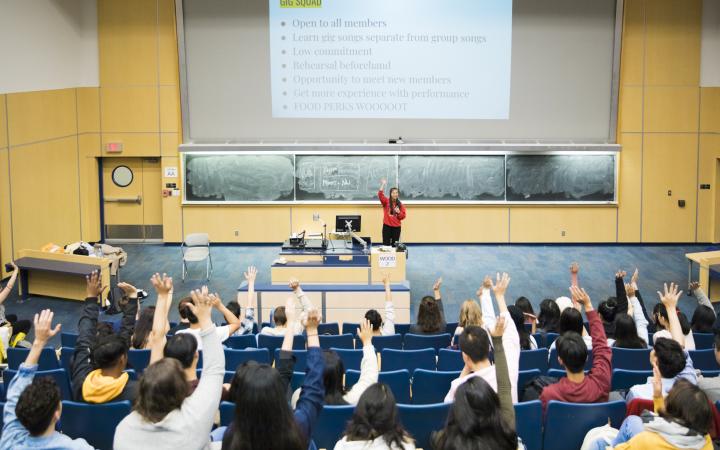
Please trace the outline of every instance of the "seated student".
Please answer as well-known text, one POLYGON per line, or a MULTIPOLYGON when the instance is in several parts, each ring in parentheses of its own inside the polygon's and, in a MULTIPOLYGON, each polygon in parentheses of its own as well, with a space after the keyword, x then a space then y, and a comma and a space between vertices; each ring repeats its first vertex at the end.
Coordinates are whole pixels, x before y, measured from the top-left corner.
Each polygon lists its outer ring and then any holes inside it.
POLYGON ((630 315, 626 314, 618 314, 615 318, 614 326, 615 332, 615 339, 612 345, 614 347, 632 349, 643 349, 647 348, 647 343, 638 335, 636 323, 630 315))
MULTIPOLYGON (((254 309, 253 304, 255 297, 255 290, 254 290, 257 271, 254 266, 249 266, 247 271, 244 274, 248 287, 246 297, 245 315, 241 322, 241 326, 232 336, 238 336, 253 333, 254 323, 254 309)), ((242 317, 240 303, 241 305, 241 294, 239 291, 235 302, 230 302, 226 305, 229 311, 236 317, 242 317)))
MULTIPOLYGON (((488 331, 484 327, 472 326, 465 328, 459 339, 459 344, 465 366, 459 377, 452 381, 450 389, 444 400, 447 404, 452 402, 456 391, 462 384, 475 377, 482 377, 492 388, 497 390, 497 380, 496 367, 491 364, 488 358, 490 349, 490 339, 488 331)), ((506 306, 504 295, 510 281, 508 274, 504 273, 502 279, 498 273, 497 282, 492 288, 495 294, 500 315, 496 320, 495 316, 487 318, 488 327, 495 328, 497 322, 502 318, 503 330, 502 339, 507 362, 512 390, 511 394, 513 403, 517 403, 517 385, 519 366, 520 348, 519 337, 506 306)))
POLYGON ((136 349, 147 349, 149 346, 149 337, 152 327, 156 307, 152 306, 149 306, 140 311, 138 315, 133 334, 131 338, 131 348, 136 349))
POLYGON ((453 400, 444 429, 432 435, 432 447, 436 450, 466 449, 490 449, 513 450, 520 448, 515 428, 515 417, 511 392, 514 388, 511 383, 506 356, 504 349, 506 318, 502 316, 498 318, 492 333, 492 337, 495 353, 497 380, 497 389, 493 388, 484 378, 476 377, 471 378, 457 388, 453 400))
MULTIPOLYGON (((203 345, 203 374, 194 392, 189 395, 187 381, 181 365, 175 358, 163 358, 150 364, 140 379, 137 398, 132 412, 121 421, 116 430, 114 444, 115 450, 146 448, 151 445, 153 449, 206 448, 210 445, 209 436, 220 401, 225 362, 222 346, 214 325, 211 320, 212 305, 219 299, 207 293, 207 288, 191 292, 192 302, 187 305, 200 326, 199 336, 203 345)), ((161 334, 153 334, 153 353, 162 348, 165 337, 161 334)))
MULTIPOLYGON (((356 405, 362 394, 368 387, 377 382, 379 371, 377 357, 372 341, 373 334, 372 327, 366 318, 360 325, 360 329, 358 334, 363 346, 363 354, 359 379, 349 390, 345 390, 344 383, 345 370, 343 362, 334 350, 323 350, 324 363, 323 380, 325 392, 325 405, 356 405)), ((293 394, 292 403, 294 409, 301 393, 301 389, 297 389, 293 394)))
POLYGON ((531 333, 535 333, 537 325, 537 317, 535 313, 531 303, 529 299, 523 296, 521 296, 516 300, 515 305, 517 307, 523 312, 524 318, 524 323, 532 325, 531 333))
POLYGON ((199 382, 197 375, 197 366, 199 359, 199 353, 197 350, 197 339, 191 335, 186 333, 183 333, 170 337, 164 347, 163 353, 165 358, 170 358, 175 359, 180 362, 187 382, 189 387, 189 392, 192 393, 196 389, 199 382))
POLYGON ((390 388, 382 383, 375 383, 367 388, 360 397, 352 417, 348 423, 342 439, 336 443, 334 450, 415 450, 414 441, 401 424, 395 398, 390 388))
POLYGON ((378 311, 374 309, 368 310, 365 315, 365 319, 371 323, 373 331, 373 335, 378 336, 383 336, 394 335, 395 333, 394 319, 395 319, 390 280, 389 274, 383 274, 383 281, 385 292, 385 321, 378 311))
POLYGON ((35 315, 34 325, 35 329, 35 339, 24 363, 20 365, 17 373, 8 386, 7 397, 3 413, 3 425, 0 445, 1 449, 37 448, 50 449, 72 449, 87 450, 94 448, 83 439, 73 439, 55 430, 56 423, 60 420, 62 409, 60 391, 54 380, 49 377, 35 377, 41 352, 51 338, 60 333, 60 324, 52 327, 53 312, 49 310, 44 310, 35 315))
MULTIPOLYGON (((577 309, 570 307, 572 308, 567 308, 561 313, 559 322, 558 331, 561 336, 571 332, 576 333, 581 336, 582 339, 585 344, 587 349, 592 349, 592 337, 584 332, 584 325, 581 313, 577 309)), ((557 339, 551 345, 549 351, 551 351, 556 348, 557 339)))
POLYGON ((7 341, 3 340, 4 349, 14 345, 23 340, 29 332, 32 324, 29 320, 19 320, 15 314, 5 314, 5 307, 4 303, 11 293, 19 273, 19 270, 14 261, 9 264, 14 268, 10 278, 5 286, 0 288, 0 327, 10 324, 11 330, 7 335, 7 341))
POLYGON ((584 368, 588 355, 586 344, 581 335, 574 331, 569 331, 557 339, 558 360, 565 367, 567 376, 560 379, 557 383, 546 386, 540 396, 544 410, 550 400, 556 400, 579 403, 607 402, 611 384, 611 350, 607 343, 602 324, 597 312, 593 308, 590 298, 584 289, 572 285, 571 290, 573 297, 584 307, 589 321, 590 333, 592 338, 593 364, 589 373, 585 375, 584 368))
POLYGON ((521 350, 534 350, 538 348, 535 338, 529 333, 525 327, 524 318, 525 317, 521 309, 516 306, 512 305, 507 307, 518 333, 521 350))
MULTIPOLYGON (((692 282, 689 286, 689 291, 698 301, 698 306, 706 306, 714 311, 714 308, 708 297, 700 286, 699 282, 692 282)), ((720 329, 720 315, 716 315, 716 319, 713 325, 713 330, 707 332, 714 332, 714 329, 720 329)))
MULTIPOLYGON (((720 401, 720 376, 716 377, 705 377, 703 376, 698 378, 697 384, 708 396, 713 404, 720 401)), ((713 346, 715 359, 720 366, 720 332, 716 331, 715 333, 713 346)))
MULTIPOLYGON (((638 338, 645 342, 647 347, 649 340, 649 335, 650 321, 648 317, 637 286, 638 270, 636 269, 634 274, 633 274, 631 283, 627 284, 625 288, 628 299, 628 314, 633 320, 638 338)), ((616 334, 618 333, 616 329, 616 334)))
POLYGON ((457 346, 458 344, 459 337, 466 327, 473 326, 483 327, 482 313, 481 308, 475 300, 466 300, 461 305, 458 324, 452 339, 453 348, 457 346))
POLYGON ((694 333, 713 333, 716 319, 716 315, 714 309, 710 307, 701 304, 697 306, 691 319, 691 328, 694 333))
POLYGON ((78 336, 71 364, 71 378, 74 400, 92 403, 104 403, 112 401, 133 400, 136 392, 136 384, 125 372, 130 338, 133 334, 137 309, 137 301, 130 300, 124 307, 122 322, 119 334, 112 333, 98 336, 98 321, 99 309, 98 298, 107 287, 102 285, 100 274, 97 270, 87 277, 86 290, 87 295, 78 324, 78 336))
MULTIPOLYGON (((653 310, 653 317, 656 327, 656 331, 653 336, 654 343, 661 338, 672 339, 668 324, 668 312, 666 306, 662 303, 657 303, 653 310)), ((689 351, 696 349, 692 330, 689 322, 686 317, 682 312, 678 312, 677 316, 684 338, 684 349, 689 351)))
MULTIPOLYGON (((303 330, 302 322, 308 313, 313 307, 307 295, 302 289, 297 279, 291 279, 288 285, 301 304, 302 311, 295 321, 288 321, 287 318, 290 314, 283 305, 278 307, 273 311, 273 317, 274 327, 265 326, 261 329, 260 334, 279 336, 284 336, 286 327, 293 329, 295 334, 301 334, 303 330)), ((292 314, 293 318, 296 315, 292 314)))
POLYGON ((560 310, 556 302, 551 299, 544 299, 540 304, 540 311, 537 317, 538 323, 537 331, 543 333, 558 333, 559 329, 560 310))
MULTIPOLYGON (((189 324, 188 328, 177 330, 176 334, 188 333, 194 336, 198 342, 198 352, 203 350, 201 338, 200 337, 201 327, 196 316, 193 314, 191 306, 193 301, 191 297, 187 297, 180 300, 178 307, 181 318, 188 320, 189 324)), ((213 307, 220 311, 227 321, 227 325, 217 327, 218 336, 222 343, 232 335, 241 327, 242 323, 239 319, 232 314, 222 302, 217 294, 214 294, 212 298, 214 299, 213 307)), ((203 286, 202 290, 207 290, 207 287, 203 286)), ((207 295, 206 291, 202 294, 207 295)))
POLYGON ((409 333, 414 334, 425 334, 429 335, 436 334, 441 334, 446 332, 446 324, 443 305, 440 290, 443 278, 439 278, 433 286, 434 296, 427 296, 423 297, 418 309, 417 323, 410 326, 409 333))

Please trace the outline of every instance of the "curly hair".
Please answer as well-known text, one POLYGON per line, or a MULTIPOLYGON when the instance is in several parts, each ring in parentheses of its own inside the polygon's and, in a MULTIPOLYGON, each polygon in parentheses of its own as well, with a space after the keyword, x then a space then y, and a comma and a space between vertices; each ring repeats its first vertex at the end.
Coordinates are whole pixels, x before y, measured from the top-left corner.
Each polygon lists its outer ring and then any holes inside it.
POLYGON ((61 401, 60 390, 52 377, 35 377, 32 382, 20 395, 16 408, 16 415, 21 424, 25 427, 32 436, 37 436, 45 432, 52 422, 55 413, 58 409, 61 401))

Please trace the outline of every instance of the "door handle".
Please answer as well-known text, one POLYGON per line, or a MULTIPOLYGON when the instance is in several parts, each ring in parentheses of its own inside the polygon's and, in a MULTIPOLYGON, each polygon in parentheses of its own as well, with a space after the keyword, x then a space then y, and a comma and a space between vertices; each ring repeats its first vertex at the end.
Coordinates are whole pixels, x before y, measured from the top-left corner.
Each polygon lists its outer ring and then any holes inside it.
POLYGON ((142 204, 142 197, 143 196, 139 195, 135 198, 114 198, 108 197, 104 198, 104 201, 110 203, 133 203, 142 204))

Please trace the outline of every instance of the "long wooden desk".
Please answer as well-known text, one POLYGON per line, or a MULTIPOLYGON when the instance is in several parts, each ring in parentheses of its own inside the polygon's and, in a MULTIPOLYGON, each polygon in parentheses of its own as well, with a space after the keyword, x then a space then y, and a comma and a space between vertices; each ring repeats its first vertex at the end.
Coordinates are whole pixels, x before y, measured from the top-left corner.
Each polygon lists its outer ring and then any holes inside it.
POLYGON ((711 266, 720 264, 720 251, 711 251, 707 252, 703 252, 689 253, 685 255, 688 260, 688 283, 692 282, 692 275, 693 263, 697 263, 699 266, 699 280, 700 286, 708 295, 712 301, 720 301, 718 294, 719 293, 713 292, 710 280, 710 268, 711 266))

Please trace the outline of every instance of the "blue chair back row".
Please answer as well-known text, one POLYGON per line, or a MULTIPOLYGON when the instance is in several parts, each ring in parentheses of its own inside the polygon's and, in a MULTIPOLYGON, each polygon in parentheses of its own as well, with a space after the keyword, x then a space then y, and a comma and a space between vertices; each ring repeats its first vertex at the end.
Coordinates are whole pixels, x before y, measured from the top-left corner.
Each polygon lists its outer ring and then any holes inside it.
POLYGON ((83 437, 93 448, 104 449, 113 449, 113 441, 116 428, 122 419, 131 412, 131 402, 126 401, 98 404, 81 403, 69 401, 62 401, 62 414, 60 424, 60 430, 66 435, 74 439, 83 437))

